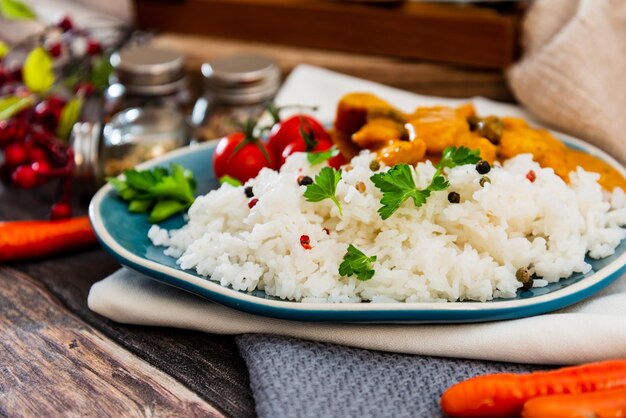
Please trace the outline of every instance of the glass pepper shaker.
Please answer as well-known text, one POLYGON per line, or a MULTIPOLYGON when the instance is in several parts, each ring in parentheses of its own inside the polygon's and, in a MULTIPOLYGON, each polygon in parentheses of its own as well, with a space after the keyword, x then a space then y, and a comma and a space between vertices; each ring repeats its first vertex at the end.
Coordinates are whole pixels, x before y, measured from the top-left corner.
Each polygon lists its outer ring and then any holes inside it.
POLYGON ((274 59, 260 55, 252 54, 238 54, 217 59, 202 65, 201 69, 205 84, 205 94, 196 101, 192 114, 192 123, 195 128, 195 137, 200 141, 204 141, 218 139, 228 134, 239 130, 244 121, 251 118, 256 119, 264 112, 266 102, 273 98, 279 87, 281 80, 279 67, 274 59))
POLYGON ((105 112, 110 115, 131 107, 162 106, 185 112, 192 102, 184 67, 184 57, 177 52, 158 48, 141 46, 143 47, 127 47, 112 55, 111 62, 115 71, 112 82, 105 92, 105 112))
POLYGON ((116 71, 115 80, 106 91, 104 101, 86 103, 82 113, 82 120, 74 126, 70 140, 75 154, 75 178, 100 185, 106 177, 114 176, 142 162, 188 144, 190 139, 190 131, 184 115, 184 109, 190 100, 181 55, 175 52, 146 48, 125 49, 111 59, 116 71))

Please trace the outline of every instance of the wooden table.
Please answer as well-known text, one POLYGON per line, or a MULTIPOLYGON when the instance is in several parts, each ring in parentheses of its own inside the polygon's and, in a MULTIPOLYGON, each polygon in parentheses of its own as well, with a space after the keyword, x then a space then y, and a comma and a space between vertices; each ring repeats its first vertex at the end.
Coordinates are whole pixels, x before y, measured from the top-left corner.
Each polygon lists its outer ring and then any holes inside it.
MULTIPOLYGON (((0 266, 0 416, 50 416, 54 415, 93 416, 220 416, 246 417, 254 415, 254 403, 248 382, 247 370, 232 337, 179 330, 117 324, 90 311, 87 306, 87 296, 91 285, 118 269, 119 265, 104 250, 95 249, 76 254, 0 266)), ((191 65, 216 54, 250 49, 273 54, 286 72, 296 63, 304 61, 359 75, 367 74, 372 79, 423 93, 464 96, 479 94, 492 98, 507 99, 511 97, 498 71, 480 72, 380 58, 288 48, 279 48, 258 44, 243 44, 167 35, 160 38, 159 42, 191 52, 191 65)), ((0 220, 45 218, 47 209, 53 200, 51 186, 36 191, 8 190, 0 185, 0 220)), ((74 204, 84 213, 88 203, 88 197, 83 197, 74 204)))

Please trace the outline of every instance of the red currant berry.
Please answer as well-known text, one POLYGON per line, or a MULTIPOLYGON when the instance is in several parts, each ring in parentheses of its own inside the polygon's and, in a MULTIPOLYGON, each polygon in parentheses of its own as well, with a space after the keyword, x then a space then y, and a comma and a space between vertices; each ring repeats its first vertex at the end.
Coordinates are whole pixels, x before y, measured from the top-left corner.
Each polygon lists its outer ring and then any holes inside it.
POLYGON ((99 54, 101 51, 101 46, 99 42, 93 39, 88 39, 87 44, 87 48, 86 50, 87 54, 92 56, 95 55, 99 54))
POLYGON ((54 42, 47 45, 47 50, 50 55, 54 58, 56 58, 60 56, 62 51, 62 47, 60 43, 61 42, 54 42))
POLYGON ((15 130, 15 124, 9 121, 5 120, 0 120, 0 147, 7 145, 9 141, 13 139, 15 130))
POLYGON ((66 103, 65 99, 57 95, 50 95, 47 99, 47 101, 51 107, 56 108, 63 108, 66 103))
POLYGON ((73 22, 69 16, 65 15, 57 22, 57 26, 63 30, 65 32, 66 32, 72 29, 74 25, 73 26, 73 22))
POLYGON ((12 180, 15 185, 19 187, 27 189, 35 187, 39 183, 39 179, 37 174, 30 165, 19 165, 15 170, 12 175, 12 180))
POLYGON ((78 83, 75 90, 76 94, 81 95, 89 96, 95 92, 96 88, 94 84, 88 81, 83 81, 79 83, 78 83))
POLYGON ((50 165, 47 160, 43 159, 43 160, 36 161, 31 164, 31 167, 35 173, 42 176, 48 173, 50 169, 50 165))
POLYGON ((11 69, 10 70, 10 78, 12 81, 21 82, 23 81, 22 71, 22 67, 20 66, 16 66, 11 69))
POLYGON ((5 161, 8 165, 13 166, 17 166, 27 161, 27 155, 24 147, 20 144, 16 143, 12 143, 7 146, 5 150, 5 161))
POLYGON ((36 121, 43 125, 51 130, 55 130, 61 115, 61 108, 52 104, 49 100, 44 100, 38 104, 35 108, 35 115, 36 121))
POLYGON ((34 163, 41 162, 43 162, 47 164, 48 157, 46 152, 42 148, 38 146, 34 146, 28 153, 28 159, 34 163))
POLYGON ((52 206, 50 216, 51 220, 70 218, 72 215, 72 209, 69 203, 63 202, 57 202, 52 206))

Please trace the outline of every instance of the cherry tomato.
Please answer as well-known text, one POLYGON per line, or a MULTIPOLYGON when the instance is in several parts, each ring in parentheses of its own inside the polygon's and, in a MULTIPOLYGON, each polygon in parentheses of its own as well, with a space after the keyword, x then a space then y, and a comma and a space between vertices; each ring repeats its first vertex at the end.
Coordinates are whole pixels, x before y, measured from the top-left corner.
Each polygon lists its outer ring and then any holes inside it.
MULTIPOLYGON (((306 152, 306 146, 303 141, 294 141, 286 146, 283 151, 280 157, 279 166, 282 166, 288 156, 296 152, 306 152)), ((329 166, 337 169, 347 162, 341 153, 340 153, 334 157, 330 158, 328 161, 329 166)), ((316 152, 325 151, 331 148, 334 144, 329 140, 325 139, 317 140, 317 144, 313 151, 316 152)))
POLYGON ((305 143, 301 133, 301 128, 306 132, 313 135, 316 140, 326 140, 330 141, 330 136, 320 122, 308 115, 298 114, 284 120, 274 125, 270 133, 268 144, 277 160, 280 160, 284 149, 290 144, 298 140, 304 145, 305 143))
POLYGON ((243 183, 249 179, 257 176, 261 169, 265 167, 275 168, 275 159, 265 143, 242 132, 238 132, 229 135, 221 139, 218 144, 214 153, 213 160, 215 174, 219 179, 226 174, 237 179, 243 183), (243 141, 244 145, 240 145, 243 141))

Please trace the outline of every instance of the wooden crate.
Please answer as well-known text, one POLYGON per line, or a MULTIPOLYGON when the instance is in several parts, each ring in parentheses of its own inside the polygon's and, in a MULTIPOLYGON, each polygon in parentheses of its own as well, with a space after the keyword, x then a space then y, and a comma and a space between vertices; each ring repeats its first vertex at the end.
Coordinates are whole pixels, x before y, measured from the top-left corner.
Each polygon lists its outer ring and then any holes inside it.
POLYGON ((493 9, 436 3, 407 2, 385 7, 348 2, 303 0, 135 0, 137 22, 140 27, 180 33, 196 34, 360 53, 440 62, 480 68, 504 68, 512 62, 516 55, 516 36, 519 12, 499 12, 493 9))

